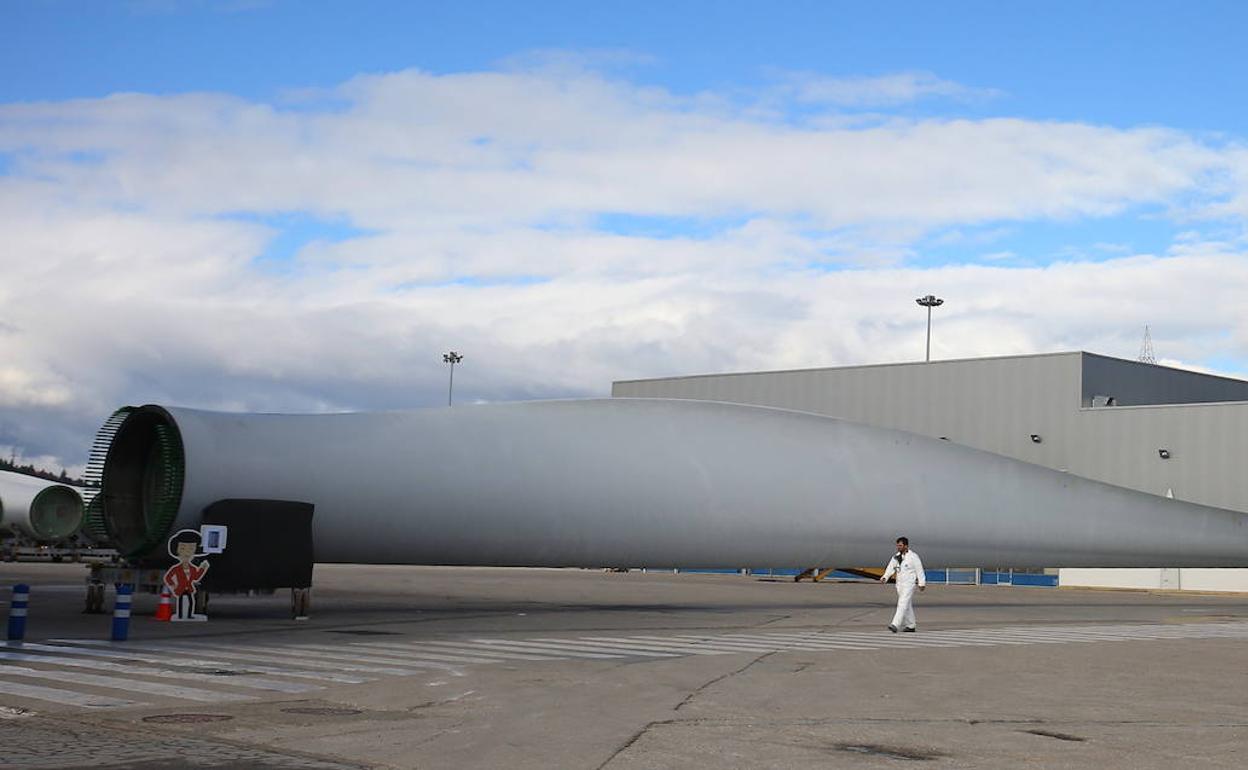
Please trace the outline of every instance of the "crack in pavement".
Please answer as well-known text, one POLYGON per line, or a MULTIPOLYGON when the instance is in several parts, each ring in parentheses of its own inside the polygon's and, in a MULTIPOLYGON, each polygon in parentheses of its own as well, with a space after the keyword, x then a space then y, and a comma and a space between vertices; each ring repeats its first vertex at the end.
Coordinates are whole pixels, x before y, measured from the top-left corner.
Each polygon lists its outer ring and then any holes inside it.
POLYGON ((594 770, 602 770, 618 756, 627 750, 633 745, 647 732, 654 727, 678 723, 693 722, 697 720, 686 720, 669 719, 665 720, 653 720, 649 722, 636 732, 623 744, 619 747, 602 763, 594 770))
MULTIPOLYGON (((734 671, 728 672, 713 678, 691 691, 673 708, 674 712, 678 711, 698 695, 713 685, 742 673, 757 663, 772 655, 777 654, 780 650, 762 653, 734 671)), ((679 723, 694 723, 699 720, 682 720, 681 719, 652 720, 637 731, 600 764, 596 770, 602 770, 618 756, 635 744, 643 735, 654 727, 679 723)))
POLYGON ((674 707, 673 711, 678 711, 686 705, 694 698, 708 688, 720 682, 740 674, 764 659, 783 651, 781 650, 774 650, 762 654, 756 657, 737 669, 714 678, 692 691, 674 707))

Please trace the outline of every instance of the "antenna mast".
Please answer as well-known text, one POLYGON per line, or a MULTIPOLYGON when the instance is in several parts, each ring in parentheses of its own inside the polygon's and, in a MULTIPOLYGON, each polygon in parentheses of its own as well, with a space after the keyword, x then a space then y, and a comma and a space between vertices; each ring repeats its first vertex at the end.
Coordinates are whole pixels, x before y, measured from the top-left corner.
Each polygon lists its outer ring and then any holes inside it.
POLYGON ((1151 364, 1156 364, 1156 359, 1151 334, 1150 328, 1147 324, 1145 327, 1143 339, 1138 358, 1140 362, 1151 364))

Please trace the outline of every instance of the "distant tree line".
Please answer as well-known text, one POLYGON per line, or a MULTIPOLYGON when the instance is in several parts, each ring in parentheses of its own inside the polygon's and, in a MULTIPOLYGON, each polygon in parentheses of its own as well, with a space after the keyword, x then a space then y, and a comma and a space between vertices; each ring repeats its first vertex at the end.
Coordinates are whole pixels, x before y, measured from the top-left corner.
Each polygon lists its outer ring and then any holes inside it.
POLYGON ((31 464, 20 465, 11 460, 0 457, 0 470, 6 470, 65 484, 85 485, 84 479, 71 477, 63 467, 59 474, 35 467, 31 464))

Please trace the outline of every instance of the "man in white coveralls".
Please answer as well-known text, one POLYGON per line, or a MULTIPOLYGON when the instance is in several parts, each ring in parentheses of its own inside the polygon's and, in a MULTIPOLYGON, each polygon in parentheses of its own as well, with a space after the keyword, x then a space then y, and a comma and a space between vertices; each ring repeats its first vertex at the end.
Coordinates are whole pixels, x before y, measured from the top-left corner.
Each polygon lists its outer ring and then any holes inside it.
POLYGON ((913 596, 917 584, 919 592, 925 590, 926 584, 925 571, 918 554, 910 550, 907 537, 899 537, 896 541, 897 553, 890 559, 880 580, 885 583, 896 574, 896 585, 898 600, 896 611, 892 621, 886 628, 895 634, 900 629, 905 632, 913 632, 917 630, 915 617, 912 606, 913 596))

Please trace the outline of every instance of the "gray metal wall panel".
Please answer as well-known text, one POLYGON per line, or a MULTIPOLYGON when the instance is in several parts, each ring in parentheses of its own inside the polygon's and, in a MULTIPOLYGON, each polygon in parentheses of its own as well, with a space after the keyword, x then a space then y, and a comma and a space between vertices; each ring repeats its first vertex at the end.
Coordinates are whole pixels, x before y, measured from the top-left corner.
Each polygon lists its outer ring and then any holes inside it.
POLYGON ((1085 353, 1083 379, 1083 406, 1089 406, 1093 395, 1114 396, 1119 406, 1248 401, 1248 382, 1183 370, 1085 353))
POLYGON ((1093 479, 1160 495, 1172 490, 1175 498, 1248 512, 1248 475, 1242 466, 1248 455, 1248 402, 1186 403, 1197 396, 1224 397, 1248 388, 1248 383, 1074 352, 1048 355, 778 372, 744 373, 616 382, 613 396, 683 398, 757 404, 806 411, 932 436, 1093 479), (1115 388, 1123 399, 1170 400, 1171 405, 1081 408, 1090 388, 1115 388), (1158 457, 1160 447, 1172 452, 1169 461, 1158 457), (1183 382, 1191 383, 1191 392, 1181 390, 1183 382))
POLYGON ((1079 446, 1072 464, 1090 471, 1081 475, 1161 495, 1171 491, 1176 498, 1216 506, 1248 511, 1248 475, 1243 466, 1248 454, 1248 402, 1086 409, 1080 411, 1079 446), (1158 450, 1164 448, 1171 452, 1168 461, 1159 457, 1158 450))
POLYGON ((1078 408, 1079 353, 1045 356, 889 365, 885 366, 698 376, 614 383, 614 397, 674 397, 757 404, 812 412, 938 437, 1012 456, 1027 452, 1021 459, 1035 460, 1036 449, 1028 437, 1042 425, 1054 425, 1078 408), (808 387, 793 387, 794 379, 808 383, 808 387))

